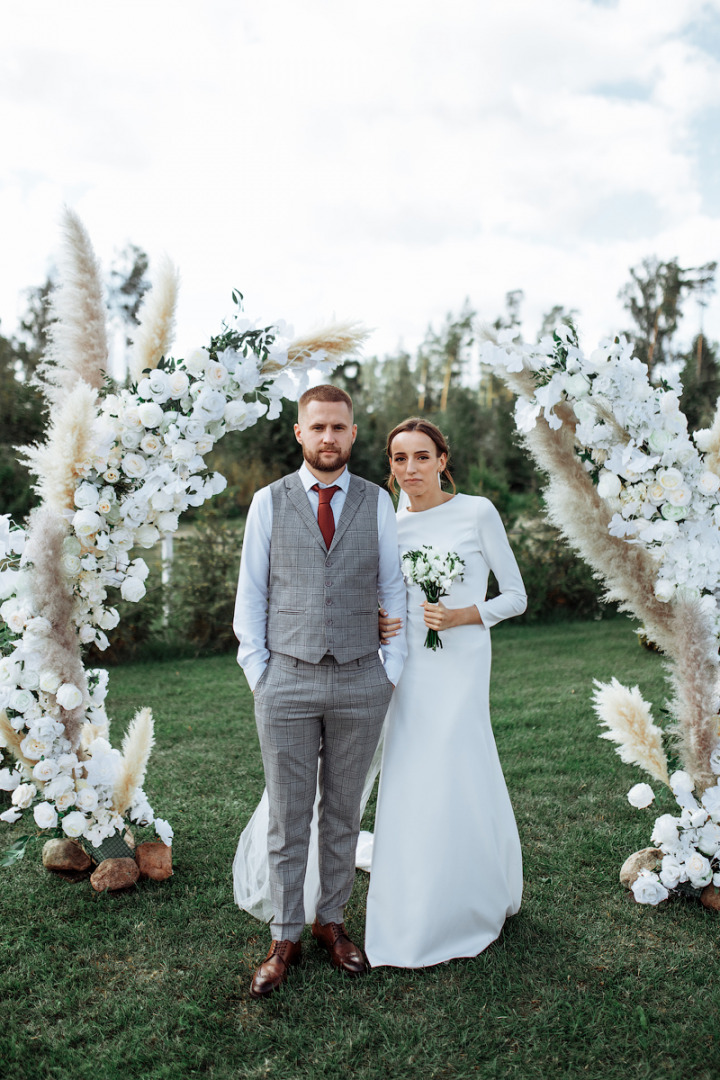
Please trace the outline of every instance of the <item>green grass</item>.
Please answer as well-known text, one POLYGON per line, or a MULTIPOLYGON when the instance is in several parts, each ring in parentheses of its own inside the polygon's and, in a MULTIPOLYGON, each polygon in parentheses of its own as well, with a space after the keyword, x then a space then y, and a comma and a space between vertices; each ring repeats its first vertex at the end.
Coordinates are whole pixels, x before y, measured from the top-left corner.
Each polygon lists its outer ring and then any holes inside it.
MULTIPOLYGON (((157 741, 146 786, 155 809, 175 826, 175 876, 164 884, 147 883, 120 895, 95 895, 86 881, 73 885, 42 870, 37 849, 1 877, 0 1063, 3 1080, 67 1080, 206 1077, 215 1080, 308 1080, 312 1078, 576 1078, 712 1080, 720 1071, 718 920, 695 902, 674 901, 657 909, 636 906, 618 883, 619 867, 628 853, 647 844, 655 814, 672 807, 668 795, 647 811, 632 810, 624 794, 639 777, 601 740, 589 705, 593 677, 634 683, 659 708, 666 694, 660 658, 638 647, 629 622, 621 619, 597 623, 500 627, 494 634, 493 721, 523 843, 526 881, 523 908, 482 956, 420 971, 378 970, 355 982, 334 971, 310 939, 287 988, 266 1002, 253 1002, 246 993, 253 970, 267 949, 268 930, 233 906, 230 869, 237 838, 264 786, 249 695, 233 656, 121 667, 111 672, 109 705, 115 745, 135 708, 148 703, 156 713, 157 741)), ((366 877, 360 873, 346 918, 351 932, 362 941, 366 877)))

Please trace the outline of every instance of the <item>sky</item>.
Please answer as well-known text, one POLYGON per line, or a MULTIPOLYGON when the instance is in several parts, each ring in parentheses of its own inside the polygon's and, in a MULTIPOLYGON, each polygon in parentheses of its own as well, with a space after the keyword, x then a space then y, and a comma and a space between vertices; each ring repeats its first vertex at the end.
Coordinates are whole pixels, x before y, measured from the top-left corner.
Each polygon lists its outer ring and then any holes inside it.
MULTIPOLYGON (((24 306, 23 289, 41 283, 59 254, 61 209, 68 204, 81 216, 104 267, 129 241, 147 250, 153 266, 167 252, 182 274, 175 356, 207 341, 232 311, 231 289, 243 291, 248 315, 265 323, 284 318, 299 334, 334 317, 360 319, 373 329, 369 355, 416 349, 426 331, 468 300, 488 322, 502 311, 507 291, 523 289, 523 332, 533 340, 543 316, 555 303, 577 309, 581 339, 587 347, 629 325, 617 295, 633 267, 650 254, 692 266, 720 257, 720 0, 443 0, 124 0, 120 2, 27 0, 5 7, 0 45, 0 245, 0 332, 13 333, 24 306)), ((689 341, 703 323, 707 335, 720 339, 720 299, 713 297, 704 313, 691 301, 681 331, 689 341)))

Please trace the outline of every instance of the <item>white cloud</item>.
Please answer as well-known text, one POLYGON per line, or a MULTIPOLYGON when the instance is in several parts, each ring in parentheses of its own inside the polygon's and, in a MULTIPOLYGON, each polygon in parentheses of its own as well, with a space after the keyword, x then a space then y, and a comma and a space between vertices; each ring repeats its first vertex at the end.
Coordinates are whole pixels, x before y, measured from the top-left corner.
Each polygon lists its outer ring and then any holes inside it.
MULTIPOLYGON (((215 331, 236 285, 245 292, 250 314, 288 318, 298 329, 332 314, 360 317, 379 329, 371 345, 380 350, 418 342, 427 324, 469 297, 492 319, 510 288, 524 288, 529 332, 554 302, 577 307, 589 340, 625 321, 616 296, 632 265, 653 252, 693 264, 716 255, 720 218, 709 215, 697 159, 705 152, 692 123, 718 101, 719 59, 701 47, 703 22, 720 14, 718 0, 621 0, 613 5, 567 0, 541 5, 532 0, 430 2, 249 0, 243 3, 214 0, 126 0, 121 7, 76 0, 69 5, 29 0, 6 15, 0 54, 0 93, 6 149, 0 187, 0 219, 5 257, 0 268, 0 317, 12 329, 22 288, 39 282, 58 241, 58 210, 67 201, 82 215, 103 262, 130 239, 155 257, 166 250, 181 267, 179 345, 187 347, 215 331)), ((706 325, 720 336, 720 319, 711 308, 706 325)))

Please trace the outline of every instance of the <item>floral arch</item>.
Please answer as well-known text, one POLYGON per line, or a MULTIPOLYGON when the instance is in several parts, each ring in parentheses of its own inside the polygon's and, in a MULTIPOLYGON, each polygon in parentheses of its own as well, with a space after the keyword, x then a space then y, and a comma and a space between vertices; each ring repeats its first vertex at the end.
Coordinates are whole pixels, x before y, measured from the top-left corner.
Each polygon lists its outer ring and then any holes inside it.
MULTIPOLYGON (((341 357, 354 354, 367 335, 358 324, 335 324, 304 338, 291 339, 283 325, 260 328, 242 319, 183 360, 170 358, 177 290, 177 272, 166 260, 143 306, 131 358, 129 389, 110 389, 105 374, 107 358, 106 314, 97 260, 82 224, 73 212, 65 211, 61 280, 53 301, 55 318, 50 345, 38 375, 50 411, 46 442, 22 451, 41 499, 25 530, 0 517, 0 748, 3 757, 0 787, 11 793, 11 807, 0 815, 9 824, 31 813, 37 827, 80 840, 103 853, 130 822, 154 826, 157 836, 169 847, 173 833, 169 822, 155 816, 142 786, 154 738, 151 709, 141 708, 130 724, 121 749, 111 747, 106 709, 108 671, 84 667, 82 649, 91 642, 102 650, 119 618, 112 597, 137 602, 144 594, 148 567, 136 553, 177 530, 181 513, 225 489, 221 474, 207 475, 205 456, 225 433, 279 416, 282 398, 296 400, 308 385, 311 370, 327 376, 341 357)), ((22 856, 22 840, 9 855, 22 856)))

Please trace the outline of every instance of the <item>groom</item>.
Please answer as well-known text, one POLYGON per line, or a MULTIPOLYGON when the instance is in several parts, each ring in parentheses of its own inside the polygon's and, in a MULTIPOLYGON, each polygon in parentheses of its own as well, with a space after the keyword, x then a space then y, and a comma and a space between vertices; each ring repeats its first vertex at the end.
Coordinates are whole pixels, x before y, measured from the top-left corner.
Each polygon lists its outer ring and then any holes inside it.
POLYGON ((233 628, 240 643, 237 657, 255 697, 255 711, 269 800, 268 857, 273 914, 271 948, 253 977, 250 992, 254 998, 266 997, 284 983, 290 965, 300 960, 300 939, 305 923, 303 891, 316 786, 320 786, 319 827, 320 895, 312 933, 337 967, 354 976, 367 970, 364 955, 345 933, 342 915, 353 885, 362 787, 379 738, 383 720, 406 655, 404 634, 392 639, 382 648, 384 667, 378 653, 378 604, 405 620, 405 591, 399 564, 395 518, 388 493, 348 472, 346 467, 357 432, 351 398, 340 388, 321 384, 301 395, 294 432, 305 459, 300 469, 255 493, 246 522, 233 628))

